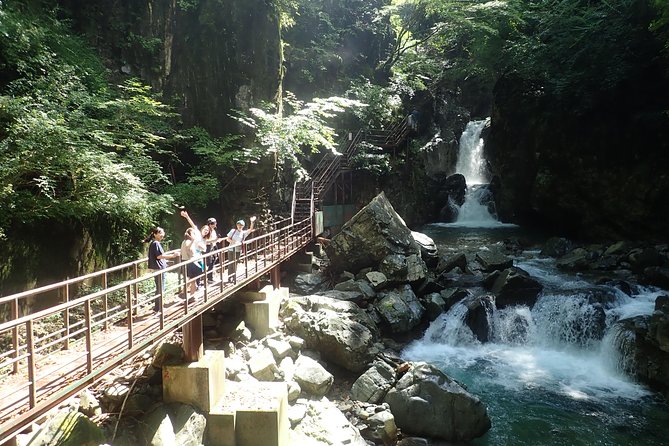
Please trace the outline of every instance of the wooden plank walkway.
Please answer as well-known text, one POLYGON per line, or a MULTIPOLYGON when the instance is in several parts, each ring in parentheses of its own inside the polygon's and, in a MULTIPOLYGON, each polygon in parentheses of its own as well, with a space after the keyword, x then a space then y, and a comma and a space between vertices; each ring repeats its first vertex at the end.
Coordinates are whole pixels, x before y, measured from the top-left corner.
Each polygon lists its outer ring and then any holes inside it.
MULTIPOLYGON (((110 371, 205 312, 270 271, 302 249, 313 239, 311 222, 309 218, 244 242, 245 248, 233 282, 229 283, 225 271, 230 265, 230 261, 222 260, 212 273, 219 281, 213 285, 203 283, 203 288, 184 299, 177 297, 185 288, 183 283, 166 286, 160 312, 153 312, 154 293, 136 293, 139 288, 154 288, 149 284, 142 286, 143 282, 153 283, 156 273, 145 275, 47 309, 0 324, 0 336, 12 336, 12 348, 0 354, 0 444, 16 435, 33 420, 71 396, 90 385, 110 371), (124 291, 126 295, 125 303, 107 306, 107 296, 124 291), (48 332, 41 331, 48 326, 48 332)), ((185 268, 185 262, 168 267, 167 272, 176 275, 185 268)), ((230 247, 208 254, 223 259, 230 247)))

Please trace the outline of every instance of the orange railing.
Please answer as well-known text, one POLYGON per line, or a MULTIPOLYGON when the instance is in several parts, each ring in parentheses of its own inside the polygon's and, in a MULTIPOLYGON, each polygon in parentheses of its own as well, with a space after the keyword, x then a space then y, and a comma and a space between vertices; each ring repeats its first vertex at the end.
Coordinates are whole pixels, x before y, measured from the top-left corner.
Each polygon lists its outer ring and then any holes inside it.
POLYGON ((140 274, 140 266, 146 259, 131 262, 88 275, 6 297, 0 298, 2 303, 11 304, 13 309, 9 320, 0 324, 0 341, 7 345, 0 355, 0 444, 19 432, 35 418, 89 385, 112 369, 185 324, 272 269, 308 244, 313 237, 311 216, 291 224, 290 218, 281 221, 252 238, 245 241, 235 274, 228 273, 233 261, 227 255, 234 247, 228 246, 202 256, 218 258, 214 271, 202 271, 203 288, 191 294, 183 280, 188 261, 174 264, 159 272, 140 274), (67 290, 76 284, 98 278, 107 283, 101 289, 81 296, 71 296, 59 304, 22 316, 17 311, 22 300, 56 290, 67 290), (130 269, 131 278, 112 285, 108 283, 109 274, 130 269), (157 295, 154 289, 154 278, 164 273, 170 278, 157 295), (206 282, 206 275, 210 272, 219 280, 214 286, 206 282), (157 299, 158 311, 151 311, 157 299))
POLYGON ((314 203, 319 205, 329 189, 335 182, 342 168, 347 166, 356 153, 361 142, 366 142, 384 148, 394 147, 400 144, 408 135, 410 131, 406 117, 389 130, 359 130, 355 133, 349 133, 346 138, 339 141, 339 146, 344 148, 338 156, 329 151, 321 158, 310 174, 311 180, 297 185, 295 189, 297 195, 293 200, 293 214, 295 210, 295 204, 302 199, 307 200, 311 194, 308 186, 312 185, 314 203))

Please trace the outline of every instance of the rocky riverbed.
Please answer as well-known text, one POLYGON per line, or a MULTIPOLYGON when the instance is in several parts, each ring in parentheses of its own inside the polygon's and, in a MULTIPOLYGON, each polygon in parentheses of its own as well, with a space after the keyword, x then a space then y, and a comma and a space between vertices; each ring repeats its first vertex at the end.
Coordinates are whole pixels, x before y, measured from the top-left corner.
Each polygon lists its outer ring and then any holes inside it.
MULTIPOLYGON (((420 336, 429 323, 457 304, 465 305, 465 323, 478 343, 489 342, 491 307, 535 306, 543 285, 529 272, 514 266, 513 256, 527 247, 517 239, 469 252, 455 245, 440 253, 426 235, 410 231, 382 193, 357 215, 326 245, 329 268, 291 277, 291 295, 281 305, 281 325, 267 337, 257 340, 243 322, 243 306, 228 303, 207 314, 204 320, 207 348, 226 351, 227 380, 285 382, 288 390, 292 444, 299 445, 423 445, 465 442, 485 434, 492 424, 482 401, 432 364, 403 361, 401 351, 407 342, 420 336)), ((205 416, 190 406, 162 403, 161 366, 184 360, 177 336, 115 372, 62 407, 29 434, 21 436, 21 444, 42 444, 39 435, 55 435, 49 426, 73 425, 91 437, 64 444, 188 444, 207 444, 205 416)), ((553 257, 561 270, 593 275, 624 293, 643 283, 669 289, 669 249, 664 245, 623 242, 581 246, 563 238, 550 239, 536 255, 553 257)), ((626 353, 634 358, 629 374, 666 395, 669 383, 669 296, 658 296, 653 314, 614 321, 627 335, 626 353)), ((598 324, 589 324, 583 337, 603 336, 604 312, 613 297, 593 291, 589 302, 601 310, 598 324)))

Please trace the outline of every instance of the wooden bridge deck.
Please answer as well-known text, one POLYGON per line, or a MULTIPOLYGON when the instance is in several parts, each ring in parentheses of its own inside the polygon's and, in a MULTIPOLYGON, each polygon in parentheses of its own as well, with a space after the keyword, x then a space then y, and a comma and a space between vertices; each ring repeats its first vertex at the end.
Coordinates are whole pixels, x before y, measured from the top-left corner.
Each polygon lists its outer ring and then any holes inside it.
MULTIPOLYGON (((108 372, 199 316, 270 271, 304 247, 313 239, 312 220, 308 218, 300 222, 289 224, 244 242, 245 247, 233 282, 228 282, 226 270, 231 263, 225 259, 230 246, 208 254, 219 258, 220 262, 212 271, 217 282, 212 285, 203 280, 203 288, 191 295, 185 294, 185 283, 166 284, 163 295, 159 297, 160 311, 154 312, 154 277, 160 272, 137 277, 137 261, 129 265, 136 277, 107 287, 107 278, 117 267, 83 277, 88 280, 103 277, 104 286, 101 290, 69 300, 68 293, 78 278, 16 295, 0 297, 0 306, 10 307, 10 321, 0 324, 0 339, 5 347, 0 354, 0 444, 16 435, 34 419, 91 384, 108 372), (20 317, 19 309, 27 306, 27 300, 47 291, 57 291, 67 299, 63 303, 20 317)), ((162 270, 173 276, 180 276, 188 262, 182 262, 162 270)))

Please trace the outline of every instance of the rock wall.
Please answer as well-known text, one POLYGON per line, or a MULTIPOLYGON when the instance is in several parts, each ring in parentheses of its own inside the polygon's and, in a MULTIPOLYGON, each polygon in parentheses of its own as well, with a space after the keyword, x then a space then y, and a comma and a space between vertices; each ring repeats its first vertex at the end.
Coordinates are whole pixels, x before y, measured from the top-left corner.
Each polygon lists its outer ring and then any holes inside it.
POLYGON ((666 235, 665 223, 669 215, 669 121, 665 110, 669 108, 669 95, 666 88, 668 64, 659 57, 639 67, 634 78, 614 88, 604 87, 592 93, 594 100, 588 104, 582 104, 566 90, 558 96, 543 91, 540 85, 517 76, 505 76, 497 84, 494 94, 491 131, 484 150, 493 170, 499 216, 505 221, 542 225, 572 236, 600 239, 607 238, 660 238, 666 235))
POLYGON ((216 0, 150 0, 143 2, 118 2, 114 0, 68 0, 61 3, 71 12, 75 26, 108 58, 109 65, 115 67, 119 76, 138 76, 149 83, 180 110, 185 125, 199 125, 216 135, 237 131, 237 122, 228 116, 233 109, 246 109, 263 101, 271 101, 278 91, 280 80, 280 38, 277 13, 272 3, 261 0, 234 0, 227 2, 216 0))

